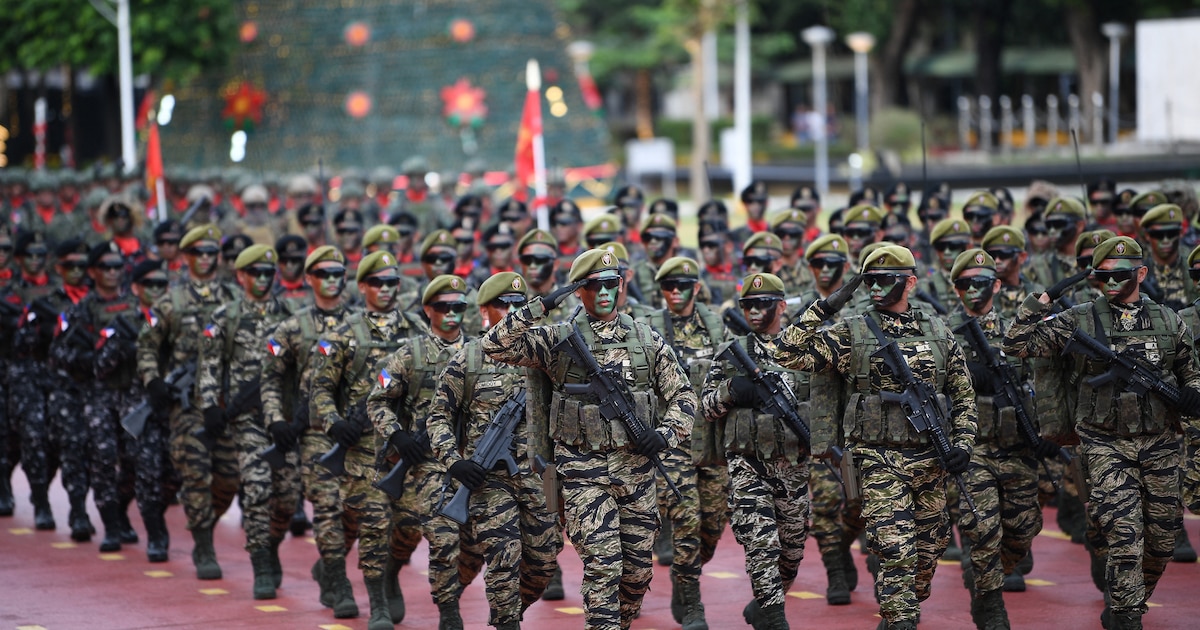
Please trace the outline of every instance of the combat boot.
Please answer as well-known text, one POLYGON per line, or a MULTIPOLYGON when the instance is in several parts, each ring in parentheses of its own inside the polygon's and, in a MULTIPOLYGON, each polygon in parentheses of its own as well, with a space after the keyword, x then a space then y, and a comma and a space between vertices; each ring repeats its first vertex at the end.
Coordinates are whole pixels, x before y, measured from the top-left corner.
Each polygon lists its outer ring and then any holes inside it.
MULTIPOLYGON (((56 524, 51 509, 48 497, 48 487, 44 485, 32 486, 30 499, 34 509, 35 529, 40 530, 52 530, 56 529, 56 524)), ((79 542, 85 542, 90 539, 90 530, 88 537, 79 542)))
POLYGON ((254 575, 253 594, 255 600, 276 599, 276 588, 274 584, 274 576, 271 564, 271 551, 266 548, 257 548, 249 552, 254 575))
POLYGON ((1056 517, 1056 522, 1062 531, 1070 536, 1072 543, 1081 544, 1085 541, 1087 527, 1086 514, 1086 509, 1079 497, 1071 495, 1060 488, 1057 499, 1058 507, 1056 517))
POLYGON ((850 591, 846 580, 843 554, 836 550, 829 552, 823 553, 821 557, 827 574, 827 590, 826 597, 828 605, 848 605, 850 601, 850 591))
POLYGON ((1004 576, 1002 590, 1006 592, 1026 592, 1026 584, 1020 568, 1014 567, 1012 573, 1004 576))
POLYGON ((971 614, 978 630, 1011 630, 1001 590, 997 589, 981 593, 972 599, 971 614))
POLYGON ((673 540, 673 528, 669 519, 664 519, 661 524, 653 548, 654 555, 657 557, 657 563, 661 566, 668 567, 672 565, 674 557, 673 540))
POLYGON ((10 475, 11 471, 6 472, 0 471, 0 515, 5 517, 14 515, 15 503, 12 491, 10 475))
POLYGON ((169 535, 164 516, 165 507, 160 504, 148 504, 142 512, 143 521, 147 534, 147 545, 146 549, 148 561, 152 563, 166 562, 168 559, 169 535))
POLYGON ((118 505, 118 522, 119 524, 118 535, 122 544, 135 544, 139 542, 139 537, 136 531, 133 527, 128 515, 129 501, 121 501, 118 505))
MULTIPOLYGON (((105 529, 105 534, 99 546, 99 551, 104 552, 113 552, 120 551, 122 545, 119 532, 121 527, 119 514, 120 506, 114 503, 106 505, 100 510, 101 514, 101 518, 105 529)), ((73 529, 72 537, 74 537, 74 522, 73 529)))
POLYGON ((756 598, 754 598, 745 606, 742 613, 746 624, 757 628, 757 626, 761 621, 761 606, 756 598))
POLYGON ((319 556, 311 568, 310 573, 311 577, 319 585, 319 603, 326 608, 332 608, 335 600, 336 594, 329 586, 329 582, 325 579, 323 567, 324 559, 319 556))
POLYGON ((438 604, 439 616, 439 621, 438 630, 464 630, 463 622, 460 613, 459 602, 456 598, 455 600, 438 604))
POLYGON ((672 617, 676 623, 682 624, 684 614, 686 611, 681 592, 675 576, 671 576, 672 595, 671 596, 671 607, 672 617))
POLYGON ((406 614, 406 605, 398 579, 398 574, 402 566, 400 562, 389 555, 388 559, 385 565, 383 581, 390 616, 393 623, 397 624, 402 622, 406 614))
POLYGON ((347 577, 344 558, 323 559, 321 574, 326 588, 331 595, 332 601, 330 607, 333 608, 335 618, 356 618, 360 613, 354 598, 352 586, 347 577))
MULTIPOLYGON (((68 519, 69 525, 71 529, 71 539, 77 542, 85 542, 90 541, 91 537, 95 532, 95 529, 91 522, 86 509, 86 494, 81 497, 70 497, 70 507, 68 519)), ((119 539, 117 539, 118 543, 117 549, 119 549, 119 539)))
POLYGON ((197 527, 192 530, 194 545, 192 554, 193 562, 196 569, 197 578, 203 580, 214 580, 222 578, 222 570, 217 562, 215 550, 213 544, 213 529, 197 527))
POLYGON ((1015 566, 1021 571, 1022 576, 1026 576, 1030 575, 1034 566, 1034 558, 1031 548, 1026 554, 1015 566))
POLYGON ((683 630, 708 630, 708 625, 705 616, 705 609, 701 599, 700 589, 698 581, 687 581, 677 587, 679 597, 684 607, 684 612, 681 623, 683 630))
POLYGON ((1142 615, 1140 612, 1123 612, 1121 613, 1114 613, 1112 617, 1112 626, 1113 630, 1143 630, 1142 615))
POLYGON ((511 621, 503 622, 498 623, 495 627, 496 630, 520 630, 520 622, 516 620, 511 621))
POLYGON ((851 551, 852 540, 848 540, 841 546, 841 551, 843 558, 843 564, 845 579, 847 586, 850 591, 855 591, 858 584, 858 572, 851 551))
POLYGON ((269 547, 268 547, 270 563, 270 568, 274 583, 274 587, 277 589, 281 586, 283 574, 278 550, 283 538, 275 538, 271 537, 269 541, 269 547))
POLYGON ((1175 539, 1175 543, 1172 560, 1175 562, 1186 563, 1195 563, 1197 560, 1197 552, 1191 545, 1185 528, 1181 527, 1178 531, 1175 539))
POLYGON ((759 614, 759 622, 753 626, 755 630, 791 630, 786 618, 783 604, 774 604, 765 607, 761 607, 759 614))
POLYGON ((560 601, 566 598, 563 585, 562 571, 560 567, 555 569, 551 579, 542 594, 541 599, 548 601, 560 601))
POLYGON ((368 596, 370 608, 370 615, 367 626, 367 630, 393 630, 394 625, 390 618, 387 601, 384 591, 384 581, 382 577, 373 579, 363 578, 368 596))

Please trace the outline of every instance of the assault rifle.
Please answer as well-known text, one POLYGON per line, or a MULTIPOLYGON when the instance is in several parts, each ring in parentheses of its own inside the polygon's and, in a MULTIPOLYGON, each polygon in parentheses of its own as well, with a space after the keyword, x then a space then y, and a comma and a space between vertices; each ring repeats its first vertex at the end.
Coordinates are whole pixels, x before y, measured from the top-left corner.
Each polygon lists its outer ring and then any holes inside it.
MULTIPOLYGON (((944 467, 950 453, 950 445, 942 426, 945 413, 937 398, 935 390, 930 383, 917 379, 900 351, 895 339, 886 337, 872 317, 864 316, 865 321, 878 340, 880 348, 872 355, 881 359, 895 377, 899 379, 904 388, 902 393, 881 390, 880 395, 884 401, 900 404, 907 418, 918 433, 928 433, 939 458, 944 467)), ((953 474, 954 479, 972 512, 978 517, 977 508, 960 474, 953 474)))
MULTIPOLYGON (((175 401, 179 402, 183 411, 191 408, 190 395, 195 383, 196 361, 188 361, 188 363, 178 366, 168 374, 164 381, 171 390, 175 401)), ((141 403, 122 418, 121 423, 122 427, 134 437, 140 437, 147 421, 154 411, 153 407, 148 400, 141 403)))
MULTIPOLYGON (((303 397, 297 397, 298 405, 294 410, 292 425, 298 437, 309 427, 308 401, 303 397)), ((262 451, 261 456, 274 471, 286 466, 286 451, 280 450, 276 444, 272 444, 262 451)), ((261 383, 257 389, 261 396, 261 383)))
MULTIPOLYGON (((346 474, 345 465, 345 460, 348 450, 339 443, 335 443, 333 447, 319 458, 317 463, 339 476, 346 474)), ((367 424, 365 408, 366 398, 364 397, 359 403, 352 408, 347 421, 362 431, 367 424)))
POLYGON ((1063 354, 1072 353, 1082 354, 1093 360, 1104 362, 1108 367, 1108 372, 1087 379, 1087 383, 1095 389, 1116 381, 1125 386, 1125 390, 1143 396, 1153 393, 1157 394, 1178 411, 1186 415, 1195 416, 1200 415, 1200 395, 1189 389, 1181 389, 1164 381, 1150 369, 1123 354, 1116 353, 1104 343, 1076 328, 1063 350, 1063 354))
MULTIPOLYGON (((985 359, 992 381, 994 393, 993 397, 999 407, 1013 407, 1019 430, 1031 448, 1036 450, 1043 440, 1035 429, 1026 404, 1026 398, 1011 365, 1003 358, 1002 353, 995 352, 987 340, 984 332, 977 319, 972 317, 952 331, 963 336, 974 352, 985 359)), ((1059 448, 1058 456, 1068 463, 1072 462, 1072 457, 1065 448, 1059 448)))
MULTIPOLYGON (((420 462, 407 460, 402 457, 385 476, 372 485, 383 491, 393 499, 398 499, 403 495, 404 481, 411 467, 420 462)), ((428 451, 430 447, 430 440, 426 431, 422 430, 417 433, 414 439, 423 451, 428 451)))
MULTIPOLYGON (((629 436, 635 442, 646 432, 652 430, 634 411, 635 406, 630 393, 618 375, 600 367, 595 357, 585 343, 577 325, 573 324, 572 331, 551 349, 556 352, 562 352, 586 370, 588 383, 569 383, 564 385, 565 392, 572 395, 592 395, 597 400, 601 417, 608 422, 618 420, 623 424, 629 436)), ((647 456, 677 499, 682 500, 682 494, 671 479, 657 453, 647 456)))
MULTIPOLYGON (((522 388, 505 402, 492 419, 476 444, 475 449, 470 459, 480 465, 484 470, 491 471, 500 463, 504 464, 510 477, 518 474, 518 467, 512 454, 514 434, 517 425, 524 416, 526 397, 526 390, 522 388)), ((444 503, 439 510, 440 514, 460 524, 466 524, 468 517, 468 504, 471 490, 461 484, 449 502, 444 503)))

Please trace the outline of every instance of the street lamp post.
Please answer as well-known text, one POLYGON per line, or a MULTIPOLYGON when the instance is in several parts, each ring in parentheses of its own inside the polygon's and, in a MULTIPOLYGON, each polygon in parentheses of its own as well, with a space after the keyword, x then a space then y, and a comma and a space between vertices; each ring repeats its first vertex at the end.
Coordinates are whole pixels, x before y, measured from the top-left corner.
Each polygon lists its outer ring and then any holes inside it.
POLYGON ((845 40, 847 45, 855 54, 856 121, 857 148, 861 151, 869 148, 869 114, 868 95, 869 91, 868 70, 868 56, 875 44, 875 36, 865 32, 855 32, 846 36, 845 40))
POLYGON ((826 65, 825 58, 826 46, 834 40, 835 34, 833 30, 824 26, 817 25, 804 29, 801 33, 802 40, 812 48, 813 82, 813 92, 814 110, 817 115, 813 118, 819 122, 818 128, 810 131, 816 142, 816 186, 820 195, 826 198, 829 188, 828 141, 826 133, 827 128, 826 65))
POLYGON ((1101 25, 1101 31, 1110 40, 1109 61, 1109 107, 1108 111, 1109 127, 1108 139, 1110 144, 1115 144, 1117 140, 1118 124, 1118 107, 1120 72, 1120 52, 1121 40, 1128 35, 1128 27, 1118 22, 1109 22, 1101 25))

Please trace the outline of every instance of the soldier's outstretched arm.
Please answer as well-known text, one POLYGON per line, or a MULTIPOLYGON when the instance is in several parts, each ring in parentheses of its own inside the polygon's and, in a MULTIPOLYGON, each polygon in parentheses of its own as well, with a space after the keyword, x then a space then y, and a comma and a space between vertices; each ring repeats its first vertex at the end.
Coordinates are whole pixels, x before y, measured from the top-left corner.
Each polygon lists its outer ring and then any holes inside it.
POLYGON ((670 448, 676 448, 680 442, 690 436, 698 405, 698 400, 687 376, 679 364, 673 351, 657 332, 647 326, 654 340, 653 374, 658 395, 666 404, 664 418, 660 426, 670 430, 664 435, 670 448))
POLYGON ((464 396, 471 393, 464 393, 466 361, 465 350, 460 350, 448 363, 440 378, 431 404, 426 426, 432 451, 435 457, 447 467, 462 458, 461 447, 457 439, 456 424, 470 418, 465 412, 464 396))
POLYGON ((798 320, 786 328, 776 348, 775 361, 784 368, 813 372, 833 370, 843 373, 849 372, 850 352, 850 335, 845 319, 824 330, 820 329, 824 322, 832 318, 837 312, 827 312, 823 301, 818 300, 805 310, 798 320))
POLYGON ((483 336, 483 351, 493 359, 500 362, 547 370, 553 361, 550 349, 556 341, 549 338, 549 329, 539 327, 546 314, 546 309, 539 296, 523 307, 509 313, 483 336))
POLYGON ((153 323, 149 322, 140 329, 136 344, 137 350, 137 371, 140 381, 144 385, 157 378, 161 378, 165 375, 160 372, 159 363, 160 352, 171 332, 172 313, 169 299, 160 299, 152 309, 153 323))
POLYGON ((199 395, 199 408, 204 409, 219 406, 221 393, 221 373, 224 360, 222 350, 225 346, 224 338, 225 334, 225 307, 220 307, 212 316, 209 323, 205 327, 199 343, 200 351, 200 359, 197 369, 197 376, 199 395))
POLYGON ((1030 294, 1019 307, 1016 318, 1010 326, 1004 337, 1002 348, 1006 354, 1023 358, 1034 357, 1050 357, 1057 356, 1070 339, 1077 325, 1077 317, 1080 313, 1081 306, 1054 314, 1050 314, 1050 306, 1039 300, 1039 294, 1030 294))
POLYGON ((393 353, 379 361, 371 372, 375 375, 375 381, 367 397, 366 412, 378 435, 387 441, 395 430, 394 426, 398 424, 403 425, 396 413, 397 404, 406 396, 407 384, 411 375, 412 356, 409 344, 404 344, 393 353))

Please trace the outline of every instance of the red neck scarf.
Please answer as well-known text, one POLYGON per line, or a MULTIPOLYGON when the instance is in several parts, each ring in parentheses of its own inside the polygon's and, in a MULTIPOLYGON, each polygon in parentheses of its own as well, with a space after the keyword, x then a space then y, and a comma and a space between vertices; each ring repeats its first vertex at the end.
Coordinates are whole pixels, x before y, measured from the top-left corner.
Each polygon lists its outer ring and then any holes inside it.
POLYGON ((405 190, 405 195, 408 200, 414 203, 420 203, 426 200, 428 196, 428 190, 414 190, 409 188, 405 190))
POLYGON ((39 287, 44 286, 49 282, 49 277, 47 273, 43 272, 36 276, 30 276, 22 272, 21 277, 23 282, 30 285, 39 287))
POLYGON ((732 273, 732 262, 727 262, 720 265, 706 265, 706 270, 709 274, 716 275, 728 275, 732 273))
POLYGON ((39 206, 35 209, 45 224, 52 223, 56 210, 54 206, 39 206))
POLYGON ((141 250, 140 243, 136 237, 130 236, 114 236, 113 240, 119 247, 123 255, 128 256, 132 256, 141 250))
POLYGON ((64 291, 73 304, 77 304, 88 294, 88 287, 84 284, 76 286, 68 285, 63 286, 64 291))
POLYGON ((294 281, 289 281, 282 278, 279 278, 278 282, 283 289, 287 291, 296 291, 302 289, 304 282, 303 278, 300 278, 294 281))
POLYGON ((758 220, 748 219, 747 226, 754 233, 758 233, 766 231, 768 229, 768 225, 767 221, 762 219, 758 220))

